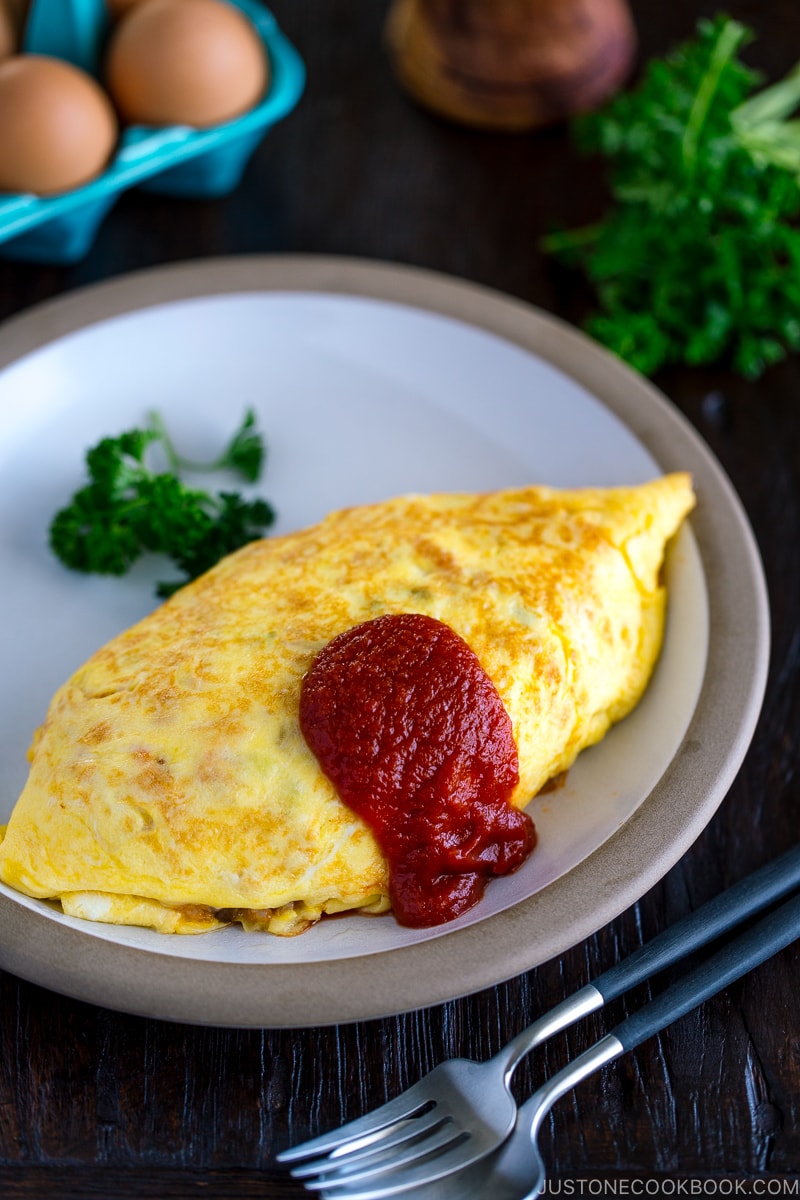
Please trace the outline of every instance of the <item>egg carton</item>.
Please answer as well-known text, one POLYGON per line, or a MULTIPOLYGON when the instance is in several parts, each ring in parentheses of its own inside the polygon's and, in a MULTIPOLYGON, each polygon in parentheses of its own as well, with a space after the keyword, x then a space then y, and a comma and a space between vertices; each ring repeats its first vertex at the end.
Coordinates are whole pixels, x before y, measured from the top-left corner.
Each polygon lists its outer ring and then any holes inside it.
MULTIPOLYGON (((265 47, 271 67, 267 94, 252 110, 232 120, 203 130, 177 125, 154 127, 132 126, 122 129, 114 158, 104 173, 78 188, 47 197, 0 194, 0 258, 65 265, 79 260, 90 249, 100 224, 122 192, 133 187, 164 195, 205 198, 227 195, 237 186, 250 158, 269 128, 289 113, 299 101, 305 85, 305 66, 298 52, 281 31, 271 13, 255 0, 227 0, 249 17, 265 47)), ((103 0, 93 6, 86 0, 72 1, 75 9, 71 23, 35 21, 35 8, 25 36, 24 49, 61 57, 97 76, 107 22, 103 0)))

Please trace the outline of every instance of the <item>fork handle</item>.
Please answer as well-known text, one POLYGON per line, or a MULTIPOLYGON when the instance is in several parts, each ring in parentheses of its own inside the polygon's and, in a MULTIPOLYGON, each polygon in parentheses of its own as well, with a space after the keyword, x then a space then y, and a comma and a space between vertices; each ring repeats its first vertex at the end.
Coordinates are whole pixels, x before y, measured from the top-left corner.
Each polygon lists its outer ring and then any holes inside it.
POLYGON ((530 1122, 533 1138, 553 1103, 579 1082, 666 1027, 800 937, 800 896, 795 896, 692 970, 570 1062, 542 1085, 519 1109, 523 1120, 530 1122))
POLYGON ((800 886, 800 844, 733 885, 674 924, 549 1011, 515 1037, 496 1057, 504 1063, 507 1084, 522 1058, 549 1037, 638 984, 701 947, 800 886))
POLYGON ((727 931, 800 885, 800 844, 736 883, 674 924, 592 981, 606 1003, 727 931))
POLYGON ((697 966, 655 998, 612 1030, 610 1036, 617 1039, 625 1051, 632 1049, 741 977, 800 937, 800 896, 794 896, 697 966))

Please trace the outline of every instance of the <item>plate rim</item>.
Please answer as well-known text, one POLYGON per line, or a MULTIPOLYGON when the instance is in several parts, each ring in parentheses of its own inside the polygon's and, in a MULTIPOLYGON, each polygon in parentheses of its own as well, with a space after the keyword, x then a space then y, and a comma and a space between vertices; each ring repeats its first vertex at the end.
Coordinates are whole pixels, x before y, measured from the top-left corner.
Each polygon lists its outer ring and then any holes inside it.
POLYGON ((404 305, 455 319, 521 347, 561 370, 619 418, 665 470, 690 470, 700 502, 690 518, 706 578, 709 612, 707 667, 695 710, 678 751, 655 788, 619 830, 565 876, 510 909, 430 941, 381 952, 379 971, 368 956, 302 964, 237 964, 185 959, 95 938, 49 920, 0 893, 0 969, 74 998, 145 1017, 227 1027, 300 1027, 376 1019, 431 1006, 490 987, 552 959, 588 937, 632 905, 678 861, 710 821, 735 778, 754 733, 766 687, 770 638, 768 593, 758 547, 742 503, 718 460, 693 426, 655 386, 574 327, 528 303, 476 283, 418 267, 351 258, 307 255, 258 255, 185 262, 145 269, 71 291, 10 317, 0 327, 0 370, 60 337, 129 312, 203 296, 286 291, 354 296, 404 305))

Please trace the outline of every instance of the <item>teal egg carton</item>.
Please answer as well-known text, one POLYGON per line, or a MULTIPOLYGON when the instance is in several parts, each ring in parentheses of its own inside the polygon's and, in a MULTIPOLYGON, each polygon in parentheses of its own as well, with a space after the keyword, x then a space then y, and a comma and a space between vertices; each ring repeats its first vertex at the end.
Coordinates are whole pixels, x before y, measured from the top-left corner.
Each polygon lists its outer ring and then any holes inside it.
MULTIPOLYGON (((255 0, 226 0, 244 12, 263 41, 271 67, 267 93, 253 109, 232 120, 203 130, 178 125, 154 127, 130 126, 122 129, 113 160, 102 174, 78 188, 50 196, 0 194, 0 258, 52 264, 69 264, 82 258, 91 246, 102 221, 122 192, 133 187, 164 195, 209 198, 228 194, 237 186, 250 158, 268 130, 296 106, 305 86, 305 66, 298 52, 281 31, 271 13, 255 0)), ((23 49, 66 59, 97 77, 108 23, 104 0, 56 0, 48 9, 45 3, 32 8, 23 43, 23 49)))

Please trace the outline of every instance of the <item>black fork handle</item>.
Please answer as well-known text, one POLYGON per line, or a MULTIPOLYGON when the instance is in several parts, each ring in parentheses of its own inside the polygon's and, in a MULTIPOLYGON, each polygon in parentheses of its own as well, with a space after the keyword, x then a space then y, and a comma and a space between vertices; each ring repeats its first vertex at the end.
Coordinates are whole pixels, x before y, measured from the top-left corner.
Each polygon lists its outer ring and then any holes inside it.
POLYGON ((800 894, 786 901, 773 912, 733 939, 612 1030, 610 1035, 618 1040, 625 1051, 632 1049, 794 942, 800 935, 800 894))
POLYGON ((800 844, 730 887, 672 925, 619 963, 591 981, 607 1002, 706 944, 800 886, 800 844))
POLYGON ((768 907, 800 886, 800 844, 733 885, 678 921, 563 1001, 522 1031, 495 1056, 504 1064, 507 1084, 520 1061, 536 1046, 551 1036, 667 967, 679 961, 768 907))
POLYGON ((520 1108, 522 1122, 529 1125, 534 1139, 544 1117, 555 1101, 581 1081, 651 1037, 795 941, 800 935, 800 894, 783 903, 779 908, 733 939, 704 962, 697 966, 579 1055, 543 1084, 520 1108))

